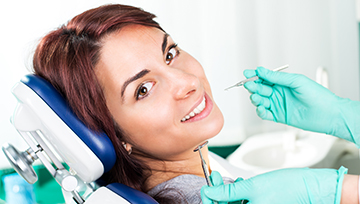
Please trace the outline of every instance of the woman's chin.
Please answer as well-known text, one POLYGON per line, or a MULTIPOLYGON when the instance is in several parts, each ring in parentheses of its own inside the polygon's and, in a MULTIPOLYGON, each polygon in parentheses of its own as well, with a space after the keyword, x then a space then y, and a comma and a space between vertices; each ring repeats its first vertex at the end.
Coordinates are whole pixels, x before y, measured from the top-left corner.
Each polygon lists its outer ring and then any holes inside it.
POLYGON ((207 138, 205 139, 210 139, 218 135, 222 129, 224 125, 224 118, 220 110, 218 108, 218 111, 216 115, 212 121, 212 122, 208 124, 205 128, 205 129, 208 134, 207 138))

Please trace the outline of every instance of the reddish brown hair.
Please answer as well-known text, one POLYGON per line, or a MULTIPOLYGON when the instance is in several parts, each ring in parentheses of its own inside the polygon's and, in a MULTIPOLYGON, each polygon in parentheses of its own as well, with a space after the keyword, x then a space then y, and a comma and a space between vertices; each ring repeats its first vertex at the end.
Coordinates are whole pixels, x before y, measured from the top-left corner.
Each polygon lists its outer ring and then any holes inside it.
POLYGON ((107 107, 103 92, 95 74, 94 69, 99 59, 102 38, 112 32, 120 29, 129 24, 137 24, 154 27, 162 30, 158 23, 154 21, 155 15, 144 11, 139 8, 122 5, 107 5, 89 10, 75 17, 65 25, 51 32, 42 38, 35 52, 33 62, 34 73, 49 81, 65 98, 75 113, 88 127, 96 131, 103 131, 109 136, 117 152, 117 161, 114 167, 105 176, 106 182, 119 182, 139 190, 143 190, 143 184, 147 176, 143 174, 147 168, 143 163, 128 155, 126 151, 122 146, 123 136, 121 129, 114 123, 111 115, 107 107))

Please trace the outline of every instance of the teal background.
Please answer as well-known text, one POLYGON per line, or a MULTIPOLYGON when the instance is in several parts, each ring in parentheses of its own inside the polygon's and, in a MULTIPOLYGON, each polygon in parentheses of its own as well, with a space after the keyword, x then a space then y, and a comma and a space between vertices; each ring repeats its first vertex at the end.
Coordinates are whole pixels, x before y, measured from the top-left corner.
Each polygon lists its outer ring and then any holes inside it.
MULTIPOLYGON (((44 166, 40 165, 38 166, 34 166, 35 171, 38 176, 38 181, 33 184, 36 201, 39 204, 63 204, 65 203, 64 199, 62 195, 61 188, 46 169, 44 166)), ((6 200, 6 195, 4 191, 4 184, 2 180, 2 179, 0 181, 0 204, 5 203, 1 200, 6 200)), ((4 170, 0 170, 0 178, 1 178, 8 174, 14 173, 16 172, 12 169, 2 169, 4 170)))

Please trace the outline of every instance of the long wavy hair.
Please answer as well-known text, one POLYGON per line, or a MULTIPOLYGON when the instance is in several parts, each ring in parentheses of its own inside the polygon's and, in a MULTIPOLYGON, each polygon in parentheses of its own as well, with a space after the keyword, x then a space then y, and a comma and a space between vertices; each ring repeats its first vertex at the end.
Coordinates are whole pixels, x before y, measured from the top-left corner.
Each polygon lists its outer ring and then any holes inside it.
POLYGON ((142 162, 128 155, 127 151, 121 146, 124 139, 124 135, 120 127, 114 121, 107 107, 103 91, 98 81, 94 70, 99 60, 103 37, 130 24, 137 24, 154 27, 163 30, 158 23, 153 20, 156 16, 139 8, 123 5, 113 4, 115 5, 106 5, 86 11, 76 16, 66 24, 51 32, 42 38, 38 45, 34 54, 33 63, 34 72, 47 80, 61 93, 77 116, 90 128, 96 131, 103 131, 108 135, 113 144, 117 154, 117 160, 115 166, 107 173, 103 177, 108 183, 115 182, 119 182, 139 190, 145 191, 144 183, 148 176, 145 172, 150 169, 142 162))

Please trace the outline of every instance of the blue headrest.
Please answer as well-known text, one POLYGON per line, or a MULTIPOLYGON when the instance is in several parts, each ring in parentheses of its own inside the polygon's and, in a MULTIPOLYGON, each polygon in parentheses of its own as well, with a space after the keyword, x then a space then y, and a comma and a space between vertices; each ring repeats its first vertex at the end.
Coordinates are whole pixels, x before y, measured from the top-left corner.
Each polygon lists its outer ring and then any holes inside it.
POLYGON ((114 166, 116 159, 116 154, 113 145, 111 141, 105 133, 101 132, 96 132, 89 129, 85 124, 81 122, 73 112, 64 99, 54 87, 48 82, 42 78, 36 75, 27 75, 20 81, 33 90, 37 95, 41 97, 44 102, 57 114, 70 129, 85 143, 99 159, 102 163, 104 167, 104 172, 108 171, 114 166))

